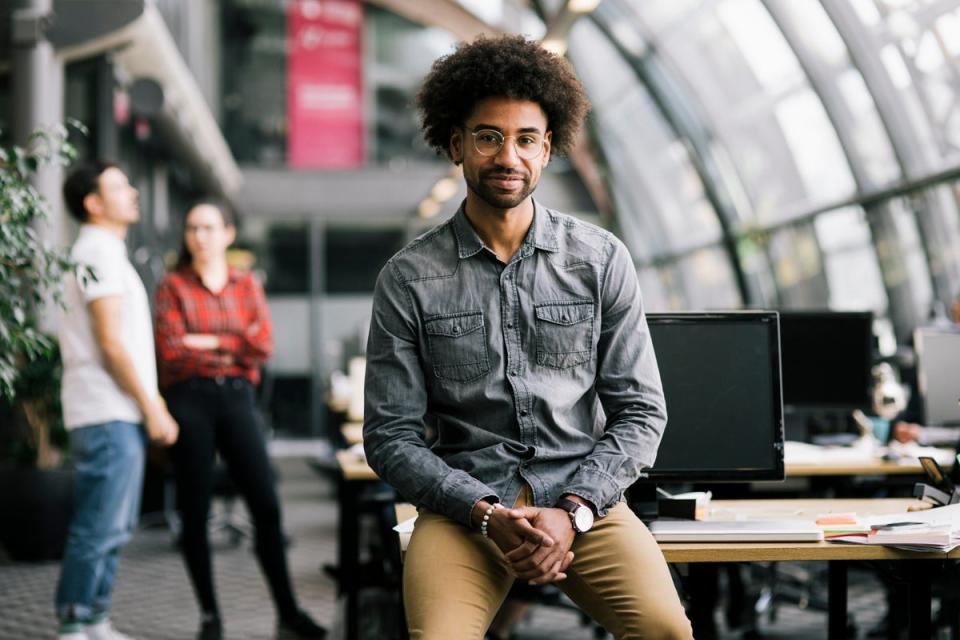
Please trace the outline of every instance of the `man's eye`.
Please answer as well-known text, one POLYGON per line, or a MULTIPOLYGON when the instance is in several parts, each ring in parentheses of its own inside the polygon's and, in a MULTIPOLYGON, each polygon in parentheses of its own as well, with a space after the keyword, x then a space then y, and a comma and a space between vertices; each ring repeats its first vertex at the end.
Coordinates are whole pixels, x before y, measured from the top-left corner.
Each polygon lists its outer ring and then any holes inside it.
POLYGON ((518 144, 525 146, 537 146, 538 142, 537 138, 532 136, 520 136, 517 140, 518 144))
POLYGON ((494 144, 499 143, 499 138, 496 134, 487 132, 489 133, 480 133, 477 137, 480 142, 487 143, 492 143, 494 144))

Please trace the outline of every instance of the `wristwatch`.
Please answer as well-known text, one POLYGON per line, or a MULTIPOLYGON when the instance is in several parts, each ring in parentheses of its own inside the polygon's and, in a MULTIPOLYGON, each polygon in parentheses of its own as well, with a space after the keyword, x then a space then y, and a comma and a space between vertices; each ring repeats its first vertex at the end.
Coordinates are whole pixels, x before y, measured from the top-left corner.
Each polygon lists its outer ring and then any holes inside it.
POLYGON ((557 507, 567 511, 570 518, 574 531, 578 533, 584 533, 588 531, 593 527, 594 521, 594 514, 590 507, 570 500, 565 498, 560 498, 557 503, 557 507))

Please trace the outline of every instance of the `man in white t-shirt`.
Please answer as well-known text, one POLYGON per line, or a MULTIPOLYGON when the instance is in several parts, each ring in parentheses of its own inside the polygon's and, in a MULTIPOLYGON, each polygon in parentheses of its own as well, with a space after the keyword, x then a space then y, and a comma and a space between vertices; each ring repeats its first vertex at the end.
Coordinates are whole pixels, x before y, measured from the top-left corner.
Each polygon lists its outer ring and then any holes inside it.
POLYGON ((98 162, 77 164, 65 182, 63 192, 70 213, 82 224, 71 254, 72 260, 93 268, 95 279, 71 276, 65 280, 65 308, 58 325, 63 364, 62 407, 76 469, 74 511, 55 598, 61 640, 122 640, 129 637, 114 630, 108 617, 120 548, 130 537, 137 518, 142 487, 146 438, 167 446, 177 441, 178 427, 158 395, 151 314, 142 282, 127 257, 125 241, 127 227, 139 220, 138 194, 122 171, 113 164, 98 162))

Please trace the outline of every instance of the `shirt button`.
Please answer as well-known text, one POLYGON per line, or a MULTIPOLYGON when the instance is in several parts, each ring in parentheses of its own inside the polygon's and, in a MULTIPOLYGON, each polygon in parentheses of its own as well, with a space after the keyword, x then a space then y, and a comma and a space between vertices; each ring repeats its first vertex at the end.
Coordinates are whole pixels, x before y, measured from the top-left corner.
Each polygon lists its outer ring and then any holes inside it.
POLYGON ((520 411, 520 414, 522 417, 526 417, 528 415, 528 411, 524 409, 520 411))
POLYGON ((508 329, 512 329, 513 328, 513 324, 511 323, 507 323, 507 327, 508 329))
POLYGON ((220 375, 219 375, 215 377, 215 381, 217 385, 223 385, 225 380, 224 376, 220 375))
POLYGON ((458 326, 454 326, 453 329, 453 333, 457 334, 460 333, 460 327, 458 326))

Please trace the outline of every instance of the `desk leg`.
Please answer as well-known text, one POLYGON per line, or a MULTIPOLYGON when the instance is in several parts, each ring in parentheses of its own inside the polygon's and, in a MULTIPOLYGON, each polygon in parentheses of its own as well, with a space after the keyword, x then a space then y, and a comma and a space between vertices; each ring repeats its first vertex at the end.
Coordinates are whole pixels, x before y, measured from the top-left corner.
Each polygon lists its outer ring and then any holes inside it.
POLYGON ((931 602, 932 598, 931 587, 932 576, 931 565, 937 565, 937 562, 918 560, 909 563, 908 571, 909 579, 909 639, 914 640, 926 640, 932 637, 931 602))
POLYGON ((833 640, 842 640, 846 638, 847 630, 847 562, 834 560, 828 562, 828 639, 833 640))
POLYGON ((358 636, 358 587, 357 583, 359 567, 359 519, 358 498, 360 483, 341 480, 338 494, 339 500, 338 581, 339 594, 345 597, 345 640, 356 640, 358 636))

